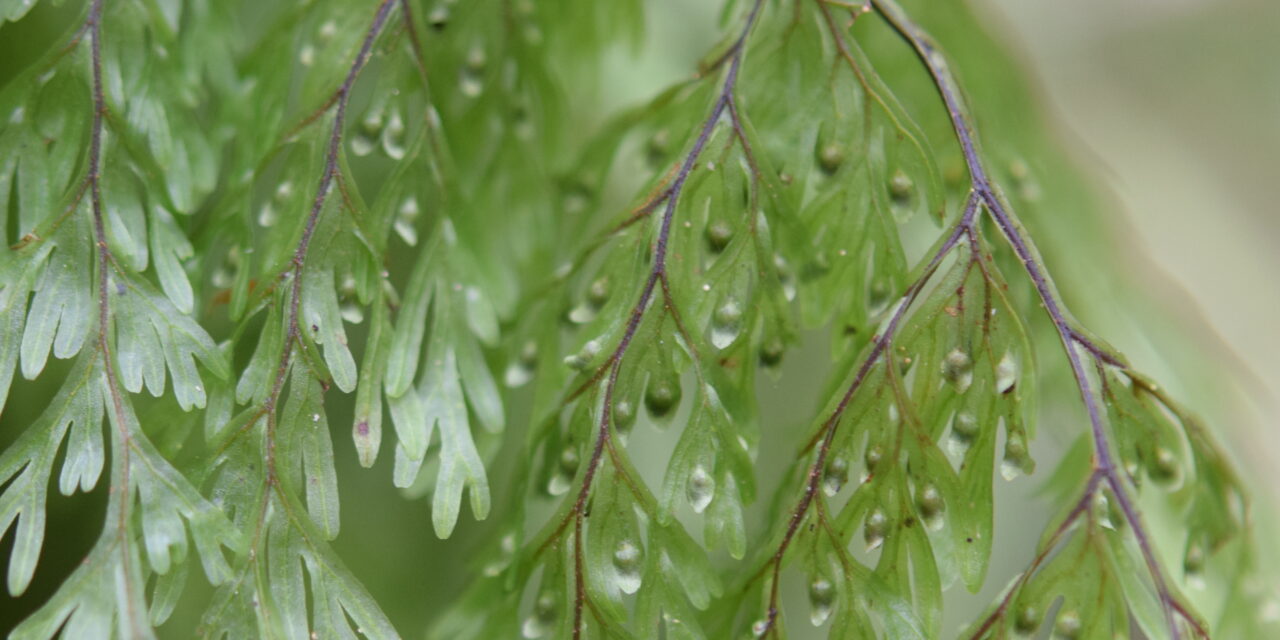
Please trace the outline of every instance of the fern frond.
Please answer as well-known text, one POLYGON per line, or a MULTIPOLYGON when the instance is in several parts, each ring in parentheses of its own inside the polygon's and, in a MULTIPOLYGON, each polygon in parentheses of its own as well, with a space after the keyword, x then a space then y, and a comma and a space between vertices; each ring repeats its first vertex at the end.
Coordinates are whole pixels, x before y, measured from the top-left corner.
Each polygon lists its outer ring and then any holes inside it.
MULTIPOLYGON (((93 489, 106 460, 101 431, 104 412, 110 427, 110 498, 101 538, 75 573, 44 606, 13 633, 15 637, 53 637, 60 632, 116 629, 121 636, 146 637, 168 611, 161 599, 149 620, 144 593, 150 576, 183 575, 189 537, 194 540, 211 582, 222 581, 229 573, 221 547, 238 548, 240 540, 223 514, 160 454, 138 422, 128 392, 140 392, 144 381, 155 396, 164 393, 166 368, 178 403, 183 411, 205 406, 204 383, 195 367, 194 355, 217 377, 228 377, 228 365, 207 334, 148 283, 148 224, 153 229, 158 276, 179 306, 190 307, 190 288, 173 255, 190 251, 168 211, 189 212, 191 189, 212 187, 175 179, 161 195, 138 189, 159 163, 178 164, 167 132, 154 104, 125 101, 125 88, 146 90, 140 67, 120 64, 139 52, 128 45, 103 53, 105 12, 101 0, 90 3, 84 23, 68 47, 43 61, 40 76, 28 75, 6 89, 6 100, 18 104, 3 136, 19 141, 29 119, 55 142, 28 146, 27 168, 19 167, 20 229, 27 230, 4 259, 6 324, 4 374, 7 393, 18 353, 24 378, 37 378, 46 368, 50 351, 56 359, 77 359, 59 392, 39 418, 4 455, 6 478, 13 479, 0 498, 5 505, 6 529, 17 521, 19 541, 10 559, 9 588, 16 595, 27 588, 43 543, 46 487, 59 449, 67 442, 59 484, 63 494, 93 489), (68 98, 60 108, 43 106, 58 95, 68 98), (147 147, 130 144, 134 135, 151 139, 147 147), (147 112, 138 118, 117 118, 133 109, 147 112)), ((123 31, 133 30, 139 38, 154 27, 136 5, 124 5, 117 13, 123 31)), ((181 582, 169 582, 170 598, 180 592, 181 582)), ((194 144, 181 147, 184 155, 201 147, 194 144)), ((172 71, 158 63, 157 77, 172 71)))
MULTIPOLYGON (((1093 458, 1064 461, 1084 495, 991 619, 970 633, 1033 632, 1054 606, 1060 633, 1107 633, 1134 625, 1153 635, 1205 634, 1208 627, 1170 579, 1137 506, 1134 463, 1176 478, 1190 430, 1151 416, 1135 426, 1103 414, 1105 404, 1138 373, 1068 313, 1034 244, 989 170, 970 115, 940 51, 900 8, 888 2, 797 4, 795 11, 739 5, 749 27, 710 56, 701 74, 601 132, 600 149, 616 149, 627 135, 647 139, 644 197, 596 236, 580 232, 581 249, 523 314, 532 328, 564 317, 575 329, 563 363, 580 373, 549 372, 560 337, 526 328, 535 358, 511 364, 508 375, 520 383, 533 369, 539 373, 529 451, 539 458, 519 495, 568 493, 542 531, 521 546, 518 530, 501 538, 507 584, 532 589, 533 608, 521 614, 526 637, 621 637, 659 633, 700 638, 742 632, 754 637, 783 637, 782 570, 793 565, 807 576, 811 621, 837 637, 940 637, 944 589, 959 581, 975 592, 985 583, 993 547, 993 477, 997 467, 1008 481, 1031 472, 1043 354, 1035 349, 1036 306, 1044 309, 1086 407, 1093 458), (775 364, 797 329, 834 319, 836 376, 823 395, 823 408, 780 487, 765 532, 747 537, 743 507, 753 498, 757 410, 750 398, 756 369, 775 364), (943 152, 916 119, 928 109, 907 109, 863 47, 893 45, 859 36, 873 20, 913 48, 941 99, 941 132, 958 142, 957 169, 941 170, 943 152), (745 574, 725 588, 712 579, 705 590, 670 591, 672 573, 649 569, 676 556, 661 535, 685 527, 691 516, 705 519, 705 544, 679 562, 705 567, 707 552, 725 543, 734 558, 755 549, 745 574), (687 404, 654 510, 643 474, 633 470, 624 446, 641 403, 659 426, 687 404), (925 216, 943 223, 942 233, 919 258, 903 244, 904 227, 925 216), (1047 560, 1069 564, 1063 545, 1085 550, 1097 563, 1065 583, 1043 574, 1047 560), (673 122, 690 122, 700 107, 711 112, 680 146, 673 122), (1036 617, 1007 615, 1023 595, 1036 617), (1106 529, 1093 514, 1101 501, 1112 505, 1106 529), (1107 605, 1081 611, 1085 601, 1107 605)), ((482 598, 493 599, 487 578, 436 631, 475 637, 517 626, 511 619, 467 620, 482 598)), ((586 155, 584 173, 619 159, 586 155)), ((1242 496, 1220 494, 1205 503, 1238 505, 1242 496)))
MULTIPOLYGON (((1113 290, 1093 289, 1084 275, 1113 275, 1086 191, 1027 116, 1025 95, 963 4, 881 0, 727 0, 701 59, 645 102, 616 109, 618 83, 637 81, 646 4, 581 0, 324 0, 292 4, 196 0, 89 0, 57 40, 26 43, 45 52, 0 89, 0 416, 11 435, 0 454, 0 533, 14 532, 6 579, 10 594, 43 599, 58 503, 80 491, 106 503, 99 536, 10 637, 400 638, 405 602, 432 597, 418 612, 430 638, 787 638, 810 626, 829 638, 1262 637, 1275 634, 1275 590, 1245 478, 1196 412, 1089 328, 1113 290), (451 558, 363 543, 378 503, 346 496, 354 463, 391 476, 378 482, 432 529, 451 558), (1041 500, 1053 510, 1018 573, 1006 574, 999 482, 1015 481, 1050 466, 1041 500), (364 565, 371 558, 402 565, 412 588, 395 601, 364 565), (990 603, 955 619, 951 594, 961 586, 990 603), (801 382, 775 407, 761 391, 799 370, 801 382), (210 587, 187 589, 196 563, 210 587)), ((0 0, 0 34, 44 19, 34 0, 0 0)))

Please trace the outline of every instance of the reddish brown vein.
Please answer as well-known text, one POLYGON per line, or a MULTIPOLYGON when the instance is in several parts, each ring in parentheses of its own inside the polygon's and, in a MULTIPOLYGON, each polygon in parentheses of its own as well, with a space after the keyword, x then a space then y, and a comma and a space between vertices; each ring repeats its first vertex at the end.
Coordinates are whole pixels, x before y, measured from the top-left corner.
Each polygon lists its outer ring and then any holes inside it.
MULTIPOLYGON (((98 262, 98 328, 97 345, 100 352, 120 445, 118 451, 119 485, 111 488, 119 505, 116 526, 123 570, 126 574, 123 580, 125 607, 123 614, 132 632, 141 637, 149 626, 142 620, 144 614, 133 609, 138 599, 134 592, 134 582, 127 575, 131 568, 129 529, 132 496, 130 470, 131 433, 125 418, 124 402, 112 359, 109 332, 111 318, 109 284, 113 260, 105 231, 103 199, 101 192, 101 163, 104 122, 107 109, 104 95, 101 56, 103 0, 92 0, 85 25, 72 42, 78 42, 87 29, 90 38, 91 82, 93 112, 86 184, 88 188, 98 262)), ((75 200, 79 201, 85 191, 83 185, 75 200)))

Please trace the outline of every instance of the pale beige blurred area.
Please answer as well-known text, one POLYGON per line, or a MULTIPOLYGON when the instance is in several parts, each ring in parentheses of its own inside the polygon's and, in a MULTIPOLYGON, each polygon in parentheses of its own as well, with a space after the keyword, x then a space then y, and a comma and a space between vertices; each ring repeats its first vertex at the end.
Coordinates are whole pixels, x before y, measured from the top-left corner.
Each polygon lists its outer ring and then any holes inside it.
POLYGON ((1168 307, 1151 311, 1189 314, 1190 340, 1219 340, 1232 353, 1208 366, 1221 367, 1223 376, 1238 376, 1244 407, 1237 422, 1221 430, 1249 468, 1268 480, 1270 500, 1280 494, 1280 30, 1280 0, 981 0, 976 7, 990 19, 994 34, 1022 58, 1023 67, 1037 86, 1056 132, 1078 158, 1095 167, 1093 178, 1112 193, 1128 232, 1160 273, 1137 273, 1133 277, 1153 283, 1154 299, 1168 307))

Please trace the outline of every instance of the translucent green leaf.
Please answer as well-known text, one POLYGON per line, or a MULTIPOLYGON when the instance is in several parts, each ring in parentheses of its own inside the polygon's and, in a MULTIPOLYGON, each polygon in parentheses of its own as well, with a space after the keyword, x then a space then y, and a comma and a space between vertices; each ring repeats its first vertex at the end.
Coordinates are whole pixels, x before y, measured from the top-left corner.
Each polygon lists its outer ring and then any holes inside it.
POLYGON ((396 398, 388 398, 388 405, 398 441, 395 451, 394 476, 394 484, 399 487, 409 487, 413 485, 424 459, 435 423, 428 419, 423 399, 415 388, 396 398))
POLYGON ((479 520, 487 517, 489 509, 488 480, 471 435, 461 388, 459 384, 454 351, 446 349, 444 353, 435 352, 434 360, 427 372, 422 390, 428 422, 438 422, 441 438, 440 466, 432 503, 432 521, 439 538, 448 537, 456 523, 464 487, 468 488, 472 512, 479 520))
POLYGON ((328 270, 320 271, 312 269, 305 272, 303 289, 305 293, 303 300, 300 321, 315 343, 324 347, 324 358, 336 386, 344 392, 354 391, 356 384, 356 365, 348 347, 333 281, 333 272, 328 270))
POLYGON ((52 248, 52 244, 45 244, 34 250, 34 255, 26 260, 11 259, 7 261, 0 261, 0 279, 4 280, 0 294, 0 416, 3 411, 20 353, 27 313, 27 302, 32 285, 52 248))
POLYGON ((29 230, 53 214, 53 197, 49 177, 52 172, 49 167, 47 154, 36 132, 17 128, 19 141, 17 147, 21 159, 18 165, 17 176, 20 229, 29 230))
POLYGON ((162 290, 178 310, 184 314, 191 314, 193 307, 193 292, 185 271, 182 266, 182 261, 193 257, 193 249, 190 243, 177 227, 170 213, 161 207, 153 207, 150 241, 153 259, 162 290))
POLYGON ((36 0, 4 0, 0 2, 0 24, 4 21, 16 21, 22 18, 29 10, 35 6, 36 0))
POLYGON ((359 374, 361 382, 357 389, 353 434, 353 438, 361 466, 371 467, 380 449, 382 428, 382 383, 389 354, 391 329, 387 315, 386 305, 381 296, 373 301, 373 311, 366 347, 359 374))
POLYGON ((130 350, 134 357, 150 364, 143 367, 150 391, 156 396, 163 391, 163 374, 157 370, 157 354, 161 354, 173 380, 173 390, 179 405, 185 410, 205 406, 207 395, 204 384, 195 367, 196 358, 219 379, 228 379, 231 373, 225 357, 202 327, 176 309, 170 301, 145 282, 130 282, 129 294, 114 296, 111 304, 125 317, 133 316, 133 325, 118 330, 122 341, 134 341, 149 333, 140 325, 143 317, 150 322, 155 338, 149 340, 145 338, 130 350), (152 385, 152 379, 158 379, 157 385, 152 385))
POLYGON ((88 335, 93 319, 93 300, 88 285, 92 281, 88 258, 88 246, 70 243, 59 245, 44 264, 44 271, 37 282, 27 318, 26 331, 23 335, 21 350, 22 374, 28 379, 33 379, 44 368, 51 346, 56 358, 67 358, 77 353, 88 335))
POLYGON ((398 398, 410 387, 417 370, 427 326, 427 314, 433 293, 434 283, 430 276, 431 260, 421 259, 416 266, 407 286, 393 333, 385 383, 386 392, 389 398, 398 398))
POLYGON ((340 522, 337 483, 332 446, 320 383, 306 373, 304 367, 294 367, 288 395, 280 415, 278 428, 281 440, 281 459, 286 460, 291 470, 293 487, 305 489, 307 509, 326 541, 337 537, 340 522))
POLYGON ((712 503, 717 491, 715 474, 717 460, 714 422, 727 419, 720 407, 711 400, 700 399, 689 422, 685 427, 665 474, 660 502, 661 508, 659 522, 665 525, 671 522, 676 504, 687 502, 695 512, 701 513, 712 503))
MULTIPOLYGON (((145 549, 147 565, 164 574, 186 556, 188 532, 195 543, 209 580, 216 584, 230 577, 230 568, 223 554, 223 547, 237 551, 242 544, 238 534, 222 512, 204 499, 189 482, 161 456, 141 430, 130 403, 122 399, 107 411, 112 429, 112 482, 129 481, 128 490, 113 492, 108 505, 108 525, 92 551, 42 608, 25 620, 13 633, 14 638, 53 638, 61 631, 92 638, 115 626, 119 635, 133 637, 152 637, 151 621, 144 618, 147 607, 143 599, 145 579, 140 558, 145 549), (131 522, 128 515, 135 506, 140 507, 141 549, 128 529, 120 529, 117 523, 131 522)), ((97 389, 109 396, 111 392, 95 360, 82 357, 79 377, 71 378, 70 390, 97 389)), ((34 428, 27 431, 48 443, 50 463, 67 425, 64 418, 51 415, 53 434, 34 428)), ((101 397, 89 415, 75 418, 100 423, 101 397)))
POLYGON ((504 428, 505 421, 501 397, 478 344, 464 338, 457 346, 457 364, 469 405, 476 415, 481 425, 492 432, 499 432, 504 428))
POLYGON ((30 583, 44 540, 45 506, 49 480, 57 453, 69 428, 74 424, 76 434, 63 467, 60 487, 64 494, 70 494, 78 486, 87 491, 95 485, 103 464, 100 433, 103 408, 103 401, 94 375, 99 372, 92 358, 81 356, 49 406, 0 457, 0 477, 8 483, 0 497, 0 529, 6 530, 17 521, 14 545, 9 564, 8 585, 11 594, 21 594, 30 583))
POLYGON ((272 307, 268 312, 253 353, 247 365, 242 371, 235 389, 235 401, 240 404, 261 404, 271 390, 271 384, 278 367, 279 354, 285 343, 285 333, 284 322, 277 307, 272 307))
POLYGON ((127 169, 125 158, 115 157, 108 153, 102 181, 102 187, 106 216, 106 227, 108 243, 112 253, 132 272, 139 272, 145 269, 149 261, 147 217, 137 182, 132 172, 127 169))

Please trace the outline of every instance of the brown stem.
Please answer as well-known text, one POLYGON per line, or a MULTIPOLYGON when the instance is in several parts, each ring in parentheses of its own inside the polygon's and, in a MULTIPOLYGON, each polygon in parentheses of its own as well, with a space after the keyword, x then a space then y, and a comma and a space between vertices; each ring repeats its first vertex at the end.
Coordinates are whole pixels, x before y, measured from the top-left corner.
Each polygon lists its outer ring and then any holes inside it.
POLYGON ((1018 577, 1011 588, 1007 589, 996 609, 990 613, 970 636, 971 640, 979 640, 1002 618, 1019 591, 1058 545, 1064 535, 1093 502, 1099 485, 1104 477, 1095 469, 1090 475, 1085 491, 1064 520, 1045 543, 1026 570, 1018 577))
POLYGON ((672 224, 683 188, 712 133, 733 100, 746 40, 762 7, 762 0, 755 0, 742 30, 722 61, 729 64, 724 82, 708 116, 704 121, 691 149, 682 162, 669 187, 659 192, 653 200, 640 208, 634 219, 645 216, 665 201, 660 228, 653 252, 652 264, 638 300, 632 308, 621 338, 608 359, 597 370, 590 380, 597 381, 608 372, 594 446, 583 475, 583 479, 573 506, 553 537, 562 535, 569 520, 573 520, 575 533, 575 592, 572 637, 576 640, 581 637, 583 627, 582 612, 586 600, 584 570, 581 550, 583 521, 593 482, 611 436, 610 428, 614 394, 622 362, 636 335, 658 285, 662 284, 666 295, 666 262, 672 224))
POLYGON ((1185 610, 1170 590, 1148 533, 1115 461, 1102 416, 1101 403, 1089 380, 1083 361, 1076 347, 1082 347, 1097 359, 1123 367, 1119 358, 1090 341, 1077 329, 1056 292, 1031 240, 988 176, 979 152, 974 125, 944 58, 931 38, 892 0, 872 0, 873 7, 913 49, 924 64, 944 103, 967 165, 973 189, 980 194, 986 208, 1022 264, 1055 328, 1065 351, 1089 418, 1094 448, 1094 467, 1105 477, 1130 526, 1158 593, 1166 624, 1174 640, 1182 638, 1182 628, 1175 617, 1180 616, 1201 636, 1208 636, 1205 631, 1185 610))
MULTIPOLYGON (((325 161, 312 204, 288 268, 280 278, 292 278, 288 293, 289 301, 285 338, 270 390, 261 407, 241 431, 245 431, 259 420, 266 418, 264 462, 265 489, 259 507, 252 549, 257 549, 264 538, 272 493, 280 494, 281 507, 287 512, 289 506, 283 496, 276 467, 276 408, 289 371, 295 347, 300 349, 302 336, 299 321, 299 309, 303 292, 302 277, 307 254, 322 211, 335 180, 340 180, 339 157, 349 98, 356 79, 371 55, 373 44, 385 25, 396 0, 380 0, 373 21, 365 35, 360 48, 340 87, 321 110, 309 116, 306 122, 314 121, 336 105, 336 111, 326 147, 325 161)), ((257 569, 262 566, 256 560, 259 554, 253 552, 249 561, 257 569)), ((270 608, 260 607, 263 616, 270 608)))
MULTIPOLYGON (((303 294, 302 281, 303 269, 313 235, 317 226, 320 214, 327 200, 332 185, 339 172, 339 155, 350 93, 358 76, 371 54, 373 44, 386 22, 395 0, 381 0, 372 24, 366 33, 359 51, 342 84, 326 108, 337 107, 328 141, 324 164, 312 205, 307 215, 301 236, 293 254, 290 268, 286 273, 292 280, 289 295, 289 305, 285 338, 271 390, 264 402, 263 413, 269 415, 274 412, 290 366, 293 350, 301 341, 301 331, 298 319, 300 303, 303 294)), ((274 480, 274 440, 271 433, 274 421, 268 418, 268 432, 267 471, 269 483, 274 480)))
POLYGON ((119 485, 111 489, 118 494, 119 506, 116 526, 123 570, 127 574, 122 581, 126 594, 124 615, 132 632, 139 636, 146 634, 149 626, 143 619, 144 614, 133 609, 138 599, 134 592, 134 581, 127 576, 132 564, 130 559, 131 547, 129 524, 132 501, 132 491, 130 473, 131 434, 125 418, 124 400, 114 366, 109 336, 111 314, 109 291, 110 272, 114 263, 105 232, 104 211, 101 189, 101 163, 104 122, 107 109, 104 96, 101 55, 103 0, 93 0, 86 21, 90 42, 93 113, 87 175, 85 181, 88 187, 98 263, 98 328, 97 345, 102 357, 102 364, 119 438, 119 485))
POLYGON ((919 277, 907 287, 902 297, 894 308, 882 333, 874 338, 870 349, 834 410, 823 423, 819 431, 821 439, 815 458, 806 475, 802 496, 793 510, 782 540, 765 567, 771 567, 772 576, 769 605, 763 627, 757 631, 757 635, 775 634, 778 612, 780 574, 784 558, 816 496, 826 462, 842 417, 856 393, 883 355, 887 352, 906 314, 943 260, 971 229, 980 205, 979 194, 971 193, 960 218, 952 227, 947 237, 929 259, 919 277))

